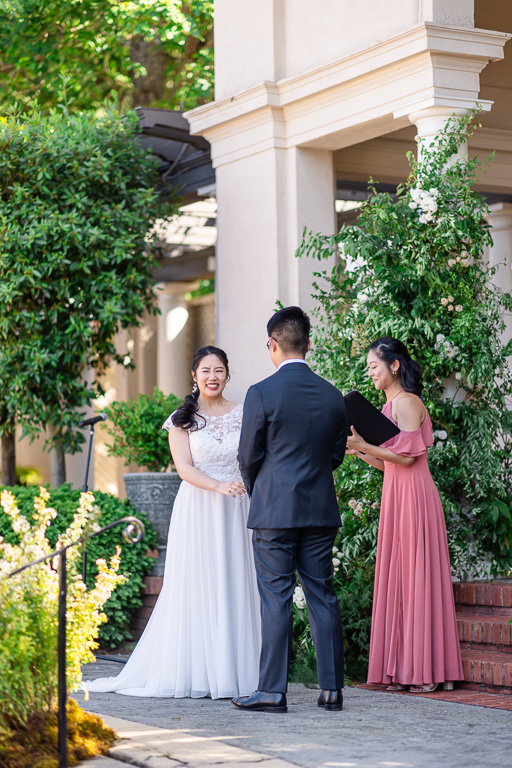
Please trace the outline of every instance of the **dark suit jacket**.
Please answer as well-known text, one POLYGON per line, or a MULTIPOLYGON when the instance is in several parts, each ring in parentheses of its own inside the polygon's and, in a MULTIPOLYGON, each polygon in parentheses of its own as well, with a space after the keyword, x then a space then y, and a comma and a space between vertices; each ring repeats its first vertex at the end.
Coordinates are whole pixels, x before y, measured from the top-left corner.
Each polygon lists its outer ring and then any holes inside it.
POLYGON ((346 446, 347 432, 344 400, 340 392, 328 382, 315 374, 304 363, 288 363, 273 375, 250 388, 245 399, 239 454, 238 458, 243 479, 251 498, 248 528, 268 528, 335 527, 341 524, 332 473, 342 462, 346 446))

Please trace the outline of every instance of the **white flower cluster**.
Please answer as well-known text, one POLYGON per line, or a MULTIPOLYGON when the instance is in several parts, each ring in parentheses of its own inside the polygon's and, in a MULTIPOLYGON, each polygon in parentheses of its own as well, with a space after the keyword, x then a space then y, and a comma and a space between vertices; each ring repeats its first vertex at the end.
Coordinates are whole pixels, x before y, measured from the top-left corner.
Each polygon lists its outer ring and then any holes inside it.
POLYGON ((437 334, 436 339, 435 349, 439 352, 443 352, 449 359, 452 359, 458 354, 459 350, 458 346, 452 344, 450 340, 446 338, 443 334, 437 334))
POLYGON ((419 209, 420 214, 419 219, 419 223, 428 223, 434 220, 434 216, 438 209, 437 199, 439 198, 440 194, 438 190, 434 188, 427 190, 417 187, 410 189, 410 193, 412 200, 409 204, 409 207, 414 210, 419 209))
POLYGON ((365 506, 370 506, 371 509, 378 509, 380 505, 377 501, 371 504, 367 499, 363 499, 359 501, 353 498, 348 501, 348 504, 352 509, 356 516, 361 517, 363 510, 365 506))
POLYGON ((440 302, 443 306, 447 307, 448 311, 452 311, 461 312, 463 308, 461 304, 453 306, 455 305, 453 303, 455 300, 453 296, 446 297, 441 298, 440 302))
POLYGON ((460 255, 454 258, 448 259, 448 266, 451 268, 459 264, 466 268, 472 266, 474 263, 474 259, 466 250, 462 250, 460 255))
POLYGON ((302 609, 306 606, 306 602, 303 590, 301 586, 297 585, 295 588, 293 595, 293 603, 298 607, 296 608, 302 609))
POLYGON ((339 568, 341 564, 341 554, 338 547, 334 546, 333 549, 333 558, 332 560, 334 568, 335 571, 339 570, 339 568))
POLYGON ((448 434, 445 430, 437 430, 433 432, 433 437, 438 440, 435 444, 435 448, 442 449, 446 447, 451 443, 448 440, 447 442, 448 434))

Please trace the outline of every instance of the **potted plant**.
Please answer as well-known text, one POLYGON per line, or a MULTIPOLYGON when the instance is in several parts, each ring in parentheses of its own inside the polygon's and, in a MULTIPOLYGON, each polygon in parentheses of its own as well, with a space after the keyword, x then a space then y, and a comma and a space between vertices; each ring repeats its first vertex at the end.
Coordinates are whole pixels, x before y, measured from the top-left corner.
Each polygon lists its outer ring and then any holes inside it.
POLYGON ((134 463, 144 471, 136 473, 128 473, 124 475, 126 494, 136 510, 145 512, 157 536, 158 558, 152 570, 153 576, 162 576, 164 571, 167 539, 173 504, 181 481, 179 475, 173 470, 167 432, 161 429, 164 422, 171 413, 178 408, 182 401, 174 395, 164 395, 156 386, 152 395, 142 394, 127 401, 116 401, 104 409, 111 424, 104 426, 112 441, 108 448, 108 455, 124 459, 125 466, 134 463))

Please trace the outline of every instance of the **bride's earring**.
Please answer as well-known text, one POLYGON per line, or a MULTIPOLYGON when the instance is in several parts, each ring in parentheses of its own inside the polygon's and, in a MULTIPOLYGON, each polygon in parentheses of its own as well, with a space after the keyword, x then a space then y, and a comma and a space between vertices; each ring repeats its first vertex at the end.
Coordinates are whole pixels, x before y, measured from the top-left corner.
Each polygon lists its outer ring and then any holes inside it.
POLYGON ((198 383, 194 382, 192 390, 192 394, 194 395, 198 393, 199 389, 197 384, 198 383))

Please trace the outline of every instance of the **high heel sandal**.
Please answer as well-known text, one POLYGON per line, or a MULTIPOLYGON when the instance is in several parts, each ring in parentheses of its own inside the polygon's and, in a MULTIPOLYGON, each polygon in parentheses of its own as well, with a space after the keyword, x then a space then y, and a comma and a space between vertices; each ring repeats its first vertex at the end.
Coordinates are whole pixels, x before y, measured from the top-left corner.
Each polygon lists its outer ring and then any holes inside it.
POLYGON ((397 691, 404 691, 409 690, 409 685, 405 685, 397 683, 392 683, 386 687, 386 691, 394 692, 397 691))
MULTIPOLYGON (((432 693, 436 691, 438 687, 441 683, 426 684, 415 686, 411 686, 409 690, 412 693, 432 693)), ((454 690, 454 685, 453 681, 446 681, 442 684, 444 690, 449 691, 454 690)))
POLYGON ((432 683, 434 684, 429 684, 417 685, 411 686, 409 690, 410 693, 433 693, 438 687, 440 683, 432 683))

